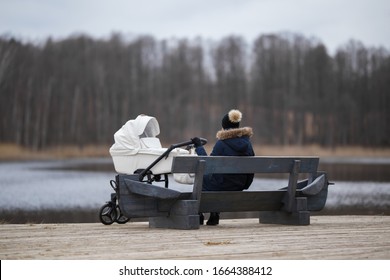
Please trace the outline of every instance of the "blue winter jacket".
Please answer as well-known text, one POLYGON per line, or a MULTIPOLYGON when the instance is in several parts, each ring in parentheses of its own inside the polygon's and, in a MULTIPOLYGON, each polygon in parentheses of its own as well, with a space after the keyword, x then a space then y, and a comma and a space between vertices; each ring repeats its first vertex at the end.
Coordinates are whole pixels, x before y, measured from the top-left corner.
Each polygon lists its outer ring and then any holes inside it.
MULTIPOLYGON (((210 155, 213 156, 255 156, 250 140, 253 133, 251 127, 240 128, 218 131, 217 136, 218 141, 216 143, 210 155)), ((205 174, 203 181, 203 191, 240 191, 249 188, 254 178, 254 174, 205 174)), ((203 146, 196 148, 196 154, 203 156, 208 156, 203 146)))

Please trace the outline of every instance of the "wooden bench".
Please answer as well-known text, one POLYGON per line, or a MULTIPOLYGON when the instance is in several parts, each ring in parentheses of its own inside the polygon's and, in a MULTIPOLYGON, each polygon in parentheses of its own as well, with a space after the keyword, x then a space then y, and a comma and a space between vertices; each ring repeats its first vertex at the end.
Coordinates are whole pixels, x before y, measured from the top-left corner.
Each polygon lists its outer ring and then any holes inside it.
MULTIPOLYGON (((199 229, 199 212, 229 212, 258 211, 260 223, 299 225, 310 225, 310 211, 320 211, 324 206, 327 198, 328 184, 326 173, 317 171, 319 161, 319 157, 219 157, 187 156, 173 158, 172 173, 195 173, 195 181, 191 192, 182 192, 171 189, 140 182, 137 175, 117 175, 119 187, 119 206, 126 217, 149 217, 149 227, 187 229, 199 229), (288 173, 288 179, 285 185, 276 190, 263 190, 229 191, 207 192, 202 191, 203 175, 211 173, 227 174, 242 173, 288 173), (304 175, 306 179, 299 181, 299 177, 304 175)), ((256 184, 256 179, 252 184, 256 184)))

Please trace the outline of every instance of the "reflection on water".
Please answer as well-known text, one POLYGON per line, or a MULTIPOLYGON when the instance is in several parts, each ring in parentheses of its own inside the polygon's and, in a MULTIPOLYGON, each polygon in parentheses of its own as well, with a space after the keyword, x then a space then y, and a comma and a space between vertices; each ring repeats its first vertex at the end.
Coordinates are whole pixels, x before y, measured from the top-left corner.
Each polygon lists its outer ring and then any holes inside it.
MULTIPOLYGON (((108 182, 115 177, 111 159, 75 159, 63 161, 9 162, 0 162, 0 221, 7 222, 98 222, 98 211, 101 205, 108 200, 112 190, 108 182)), ((332 162, 328 160, 323 164, 321 169, 328 172, 330 180, 336 184, 329 187, 329 192, 326 206, 322 213, 335 214, 390 214, 390 179, 382 180, 390 175, 388 162, 360 163, 359 171, 356 163, 348 170, 349 163, 332 162), (370 172, 375 175, 374 179, 361 181, 355 177, 355 181, 351 181, 351 177, 341 179, 347 173, 360 176, 365 178, 370 177, 370 172)), ((287 185, 286 179, 257 178, 251 188, 270 189, 276 189, 287 185)), ((177 184, 171 178, 170 187, 183 190, 191 190, 192 186, 177 184)))

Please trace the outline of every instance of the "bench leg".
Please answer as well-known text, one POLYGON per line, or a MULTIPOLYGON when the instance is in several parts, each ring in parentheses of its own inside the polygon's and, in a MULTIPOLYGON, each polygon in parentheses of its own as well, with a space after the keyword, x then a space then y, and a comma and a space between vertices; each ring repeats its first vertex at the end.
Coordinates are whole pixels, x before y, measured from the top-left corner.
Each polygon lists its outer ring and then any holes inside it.
POLYGON ((267 224, 272 224, 293 225, 309 225, 310 223, 310 212, 308 211, 302 211, 290 213, 282 211, 262 211, 264 212, 260 212, 260 223, 267 224))
POLYGON ((180 200, 175 203, 172 207, 168 216, 158 217, 149 217, 149 227, 154 228, 185 229, 187 230, 192 229, 199 229, 200 225, 199 221, 198 206, 199 206, 198 201, 194 200, 180 200))
POLYGON ((303 197, 299 197, 295 199, 294 207, 292 212, 288 212, 284 210, 276 211, 264 211, 260 212, 259 222, 265 224, 272 224, 295 225, 310 225, 310 213, 307 209, 307 198, 303 197))

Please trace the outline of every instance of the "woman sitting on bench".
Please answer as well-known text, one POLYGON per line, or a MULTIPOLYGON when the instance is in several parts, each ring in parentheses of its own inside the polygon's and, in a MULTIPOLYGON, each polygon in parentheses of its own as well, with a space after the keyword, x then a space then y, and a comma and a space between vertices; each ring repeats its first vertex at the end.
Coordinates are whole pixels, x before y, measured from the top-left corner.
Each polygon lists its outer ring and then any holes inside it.
MULTIPOLYGON (((222 119, 222 130, 218 131, 216 136, 218 140, 212 150, 210 156, 255 156, 250 138, 253 134, 252 128, 248 127, 244 127, 240 128, 240 122, 242 118, 242 114, 239 110, 233 109, 228 112, 222 119)), ((203 179, 202 191, 241 191, 249 188, 254 178, 254 174, 206 174, 203 179)), ((196 153, 201 156, 207 156, 207 154, 201 143, 200 138, 196 137, 192 139, 195 146, 196 153)), ((206 225, 215 225, 219 224, 219 213, 213 212, 215 213, 210 213, 210 217, 206 225)), ((202 213, 200 213, 200 224, 204 223, 204 217, 202 213)))

